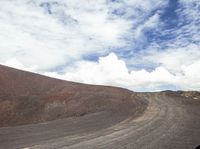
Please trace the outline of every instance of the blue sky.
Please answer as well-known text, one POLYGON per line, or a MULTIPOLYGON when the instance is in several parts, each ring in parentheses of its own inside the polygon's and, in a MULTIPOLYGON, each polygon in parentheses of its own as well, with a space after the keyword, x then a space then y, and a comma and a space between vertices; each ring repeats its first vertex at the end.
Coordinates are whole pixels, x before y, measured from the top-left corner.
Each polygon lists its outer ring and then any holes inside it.
POLYGON ((0 63, 9 66, 67 80, 85 83, 104 85, 109 85, 123 87, 136 91, 180 90, 200 90, 200 21, 200 1, 198 0, 108 0, 35 0, 0 0, 0 63))

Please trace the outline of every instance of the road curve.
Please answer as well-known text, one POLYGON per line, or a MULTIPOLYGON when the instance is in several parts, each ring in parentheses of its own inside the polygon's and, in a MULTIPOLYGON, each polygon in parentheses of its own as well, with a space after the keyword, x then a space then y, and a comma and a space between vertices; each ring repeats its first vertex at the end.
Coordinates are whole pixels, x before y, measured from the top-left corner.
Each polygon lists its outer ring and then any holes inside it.
POLYGON ((200 99, 185 98, 185 97, 170 95, 164 92, 162 93, 137 93, 141 98, 146 99, 149 103, 147 108, 143 113, 132 115, 126 117, 122 114, 106 112, 101 112, 84 116, 80 118, 71 118, 49 122, 40 124, 19 126, 15 127, 6 127, 0 128, 0 148, 5 149, 16 149, 20 148, 39 149, 55 149, 59 148, 66 149, 109 149, 193 149, 200 144, 200 99))

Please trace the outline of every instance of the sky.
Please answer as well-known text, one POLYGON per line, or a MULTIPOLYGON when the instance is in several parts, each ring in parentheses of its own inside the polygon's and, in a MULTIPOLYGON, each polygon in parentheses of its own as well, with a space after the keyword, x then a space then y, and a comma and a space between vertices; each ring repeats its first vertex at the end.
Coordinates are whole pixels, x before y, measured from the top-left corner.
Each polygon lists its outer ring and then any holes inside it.
POLYGON ((0 0, 0 64, 49 76, 65 80, 91 84, 116 86, 126 88, 135 91, 142 91, 181 90, 196 90, 200 91, 200 9, 200 0, 98 0, 0 0))

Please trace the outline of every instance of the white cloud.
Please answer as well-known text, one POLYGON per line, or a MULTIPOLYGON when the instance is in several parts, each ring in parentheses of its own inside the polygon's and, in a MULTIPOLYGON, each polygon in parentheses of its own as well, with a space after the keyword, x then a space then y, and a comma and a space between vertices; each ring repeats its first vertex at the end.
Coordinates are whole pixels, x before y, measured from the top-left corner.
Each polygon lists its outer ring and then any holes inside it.
POLYGON ((159 14, 155 13, 157 14, 155 14, 147 19, 146 21, 145 19, 145 22, 137 27, 134 31, 133 34, 134 34, 134 38, 136 41, 140 41, 139 40, 143 42, 144 42, 145 38, 145 34, 144 36, 145 30, 148 30, 153 29, 157 27, 159 23, 159 16, 160 18, 159 14))
MULTIPOLYGON (((188 0, 179 0, 177 5, 178 5, 173 17, 171 18, 178 22, 170 24, 171 19, 166 22, 162 22, 161 18, 155 23, 156 27, 152 32, 154 35, 147 36, 151 42, 147 43, 146 47, 139 52, 134 54, 128 59, 126 59, 126 63, 132 67, 133 69, 139 66, 139 70, 141 66, 145 69, 154 69, 157 67, 163 67, 168 70, 173 74, 183 74, 183 68, 188 67, 193 64, 198 62, 200 58, 200 34, 198 34, 200 30, 200 21, 199 23, 200 18, 199 11, 200 4, 197 0, 192 1, 188 0), (177 15, 177 18, 174 16, 177 15)), ((170 12, 171 16, 174 12, 170 12)), ((169 16, 168 20, 171 17, 169 16)), ((159 14, 162 15, 162 13, 159 14)))
POLYGON ((181 71, 181 67, 190 65, 194 63, 200 59, 200 47, 194 44, 191 44, 186 47, 184 47, 178 48, 180 47, 171 48, 163 50, 158 49, 154 48, 144 51, 147 53, 142 53, 138 56, 137 60, 132 59, 132 61, 138 62, 136 61, 138 61, 144 65, 152 65, 157 64, 169 70, 174 73, 180 72, 181 71))
POLYGON ((166 89, 171 86, 180 89, 200 89, 200 79, 198 75, 200 70, 200 51, 199 44, 200 40, 199 29, 199 5, 198 0, 193 1, 179 0, 179 7, 176 11, 178 18, 179 28, 177 26, 167 29, 161 19, 161 10, 153 12, 153 10, 166 7, 169 2, 164 0, 147 0, 143 1, 133 0, 120 1, 102 0, 23 0, 0 0, 0 63, 8 66, 40 73, 47 75, 69 80, 86 83, 106 85, 114 85, 140 91, 150 91, 162 89, 166 89), (150 44, 146 36, 146 32, 152 30, 158 32, 167 40, 152 40, 150 44), (98 56, 110 53, 108 56, 100 57, 98 62, 84 60, 84 56, 95 54, 98 56), (111 51, 119 51, 120 55, 129 58, 120 59, 111 51), (147 71, 146 67, 150 67, 151 71, 147 71), (63 70, 56 70, 60 68, 61 66, 63 70), (167 39, 168 35, 172 38, 167 39), (147 47, 143 46, 147 43, 147 47), (134 52, 134 48, 138 50, 134 52), (123 52, 128 51, 129 53, 123 52))
MULTIPOLYGON (((117 84, 122 81, 122 80, 127 78, 128 71, 126 66, 124 62, 123 61, 118 59, 116 55, 113 52, 106 57, 101 57, 99 60, 99 62, 95 62, 83 61, 79 62, 75 65, 71 71, 67 71, 64 75, 59 75, 54 73, 53 72, 53 77, 55 74, 55 77, 60 77, 64 79, 71 80, 79 82, 94 84, 110 84, 114 83, 113 86, 117 81, 117 84), (115 80, 115 82, 112 81, 115 80)), ((46 73, 47 76, 49 73, 46 73)), ((50 73, 51 76, 52 74, 52 73, 50 73)))
POLYGON ((45 75, 63 79, 85 83, 103 85, 109 85, 123 87, 138 91, 145 91, 149 90, 154 91, 161 89, 168 89, 167 86, 174 86, 179 89, 192 90, 199 90, 200 86, 200 78, 198 74, 200 74, 200 61, 192 63, 191 65, 185 66, 181 68, 181 73, 173 74, 167 69, 163 67, 158 67, 153 70, 150 73, 143 69, 143 70, 134 71, 129 72, 127 67, 124 61, 120 60, 114 53, 111 53, 107 56, 101 57, 98 62, 92 62, 84 61, 77 63, 77 65, 70 70, 68 69, 64 74, 60 75, 56 73, 45 73, 45 75))
POLYGON ((2 0, 0 3, 0 42, 0 62, 4 63, 10 59, 15 58, 26 67, 33 65, 37 65, 37 71, 52 69, 58 66, 63 65, 82 58, 82 56, 95 52, 103 52, 111 47, 119 48, 125 46, 125 41, 123 38, 129 31, 131 27, 130 21, 126 19, 114 16, 108 12, 108 6, 105 0, 91 1, 93 0, 81 1, 70 0, 64 1, 48 1, 40 0, 34 1, 18 0, 14 1, 10 0, 2 0))
POLYGON ((81 60, 83 56, 93 53, 108 53, 110 48, 122 48, 128 46, 135 41, 131 41, 135 35, 134 33, 136 28, 141 28, 140 25, 143 24, 144 20, 150 13, 154 9, 166 3, 164 0, 153 0, 141 2, 131 0, 114 2, 106 0, 64 0, 66 1, 58 0, 9 0, 1 0, 0 3, 0 52, 0 63, 4 63, 13 59, 14 57, 19 62, 23 64, 25 68, 33 65, 37 69, 34 71, 44 72, 60 66, 69 64, 73 61, 81 60), (117 11, 123 11, 123 14, 116 14, 117 11))

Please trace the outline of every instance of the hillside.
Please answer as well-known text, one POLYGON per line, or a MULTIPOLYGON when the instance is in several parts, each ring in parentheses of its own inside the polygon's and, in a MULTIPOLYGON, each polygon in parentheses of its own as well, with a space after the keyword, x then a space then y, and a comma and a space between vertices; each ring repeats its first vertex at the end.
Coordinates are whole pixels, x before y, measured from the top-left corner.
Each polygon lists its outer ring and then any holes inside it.
POLYGON ((15 69, 0 65, 0 126, 12 126, 26 124, 39 123, 48 121, 58 119, 69 117, 77 117, 92 113, 106 111, 117 113, 122 113, 127 114, 138 112, 137 105, 142 105, 139 111, 143 111, 147 105, 147 101, 138 98, 136 94, 128 90, 119 88, 104 86, 89 85, 76 83, 55 79, 48 77, 36 74, 15 69))

